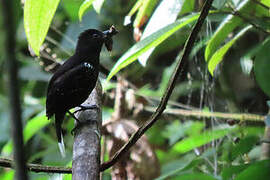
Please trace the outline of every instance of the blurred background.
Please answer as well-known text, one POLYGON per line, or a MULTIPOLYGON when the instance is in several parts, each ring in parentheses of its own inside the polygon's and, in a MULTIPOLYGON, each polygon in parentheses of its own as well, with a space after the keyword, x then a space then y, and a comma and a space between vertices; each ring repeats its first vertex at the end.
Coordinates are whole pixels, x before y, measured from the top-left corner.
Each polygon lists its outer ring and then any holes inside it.
MULTIPOLYGON (((260 160, 269 158, 269 153, 263 154, 264 148, 263 144, 265 127, 263 115, 267 115, 269 107, 267 103, 270 93, 270 65, 269 56, 270 48, 269 35, 270 31, 269 0, 214 0, 212 11, 201 30, 187 62, 180 75, 165 112, 155 125, 149 129, 128 154, 112 168, 103 172, 102 179, 238 179, 246 177, 257 177, 259 172, 253 170, 260 167, 263 180, 269 175, 270 160, 260 160)), ((102 113, 103 117, 102 138, 102 162, 107 161, 150 116, 155 110, 166 88, 177 61, 180 57, 185 43, 195 21, 187 22, 201 11, 204 0, 96 0, 84 11, 80 22, 78 13, 85 0, 63 0, 59 4, 40 52, 40 57, 35 56, 27 41, 24 29, 23 14, 24 1, 19 2, 15 9, 16 15, 16 55, 19 65, 19 79, 27 163, 71 167, 73 138, 70 133, 74 126, 74 119, 67 115, 63 125, 65 142, 68 156, 62 160, 58 149, 53 120, 48 121, 45 114, 46 89, 50 78, 57 67, 73 54, 78 35, 84 30, 91 28, 106 30, 113 24, 119 32, 114 38, 113 50, 110 54, 104 47, 101 54, 101 64, 109 70, 118 66, 116 62, 126 54, 131 47, 152 49, 150 54, 133 54, 140 59, 121 69, 116 80, 105 81, 108 75, 101 73, 100 78, 104 90, 102 113), (170 35, 160 44, 150 47, 148 41, 164 36, 168 33, 167 25, 181 21, 188 23, 170 35), (157 34, 153 33, 161 28, 165 28, 157 34)), ((1 157, 12 158, 9 114, 6 63, 4 48, 0 48, 0 147, 1 157)), ((31 179, 56 179, 60 175, 28 172, 31 179)), ((0 167, 0 180, 13 179, 14 170, 0 167)), ((4 46, 5 28, 1 17, 0 44, 4 46)), ((65 175, 63 179, 71 179, 71 175, 65 175)))

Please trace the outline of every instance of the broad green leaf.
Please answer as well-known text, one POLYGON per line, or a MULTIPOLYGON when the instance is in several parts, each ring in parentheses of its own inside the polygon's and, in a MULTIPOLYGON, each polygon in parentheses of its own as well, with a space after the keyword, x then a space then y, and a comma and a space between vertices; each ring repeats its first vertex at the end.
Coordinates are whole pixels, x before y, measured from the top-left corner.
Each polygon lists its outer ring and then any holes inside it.
POLYGON ((242 165, 234 166, 230 166, 227 168, 223 168, 221 174, 221 175, 223 179, 224 180, 229 180, 233 178, 231 177, 234 177, 249 166, 248 164, 244 164, 242 165))
POLYGON ((159 45, 161 43, 178 30, 187 25, 193 22, 198 19, 199 15, 200 14, 194 14, 196 15, 191 15, 181 19, 161 29, 142 40, 137 43, 130 48, 117 62, 112 69, 107 79, 108 80, 110 80, 112 76, 113 76, 119 71, 136 60, 139 56, 148 50, 159 45))
POLYGON ((270 160, 264 160, 262 161, 257 162, 253 164, 252 164, 238 175, 235 179, 236 180, 249 180, 247 179, 256 180, 264 180, 269 179, 270 175, 270 170, 269 172, 270 166, 270 160))
MULTIPOLYGON (((148 23, 142 35, 141 40, 142 40, 153 33, 162 28, 174 22, 175 22, 176 19, 182 7, 183 3, 182 1, 176 0, 166 1, 168 0, 163 0, 158 6, 155 10, 148 23), (162 17, 161 15, 162 13, 162 17)), ((154 48, 151 48, 151 49, 141 55, 138 59, 138 60, 142 66, 145 66, 149 57, 154 50, 154 48)))
POLYGON ((184 170, 193 163, 194 164, 196 164, 195 161, 197 162, 198 159, 196 158, 195 154, 188 154, 176 160, 172 161, 169 162, 165 164, 162 168, 162 174, 157 178, 154 180, 160 180, 167 179, 176 174, 184 170))
MULTIPOLYGON (((24 129, 23 133, 24 139, 24 143, 25 143, 40 130, 44 127, 50 122, 45 115, 45 113, 43 112, 41 113, 30 120, 27 123, 24 129)), ((9 155, 11 154, 13 146, 12 145, 11 141, 10 141, 3 147, 2 152, 2 154, 9 155)))
POLYGON ((25 1, 24 10, 24 27, 27 39, 30 45, 37 56, 39 56, 39 51, 41 46, 44 41, 49 28, 51 22, 56 10, 60 0, 27 0, 25 1))
POLYGON ((235 130, 227 128, 225 129, 209 130, 204 132, 200 134, 196 134, 192 136, 188 137, 181 141, 175 144, 172 148, 175 151, 181 153, 185 153, 195 148, 199 147, 216 139, 222 138, 223 137, 227 134, 235 130))
POLYGON ((269 72, 270 66, 270 61, 268 53, 265 52, 270 52, 270 38, 267 38, 262 44, 260 49, 257 54, 255 58, 254 69, 256 81, 257 81, 261 89, 269 96, 270 96, 270 82, 269 84, 270 76, 270 70, 269 72))
POLYGON ((192 12, 194 10, 195 0, 182 0, 183 2, 183 4, 180 12, 179 15, 181 15, 192 12))
POLYGON ((64 9, 66 13, 72 21, 77 21, 79 19, 78 14, 78 12, 82 2, 84 1, 82 0, 65 0, 64 3, 59 4, 64 8, 64 9))
MULTIPOLYGON (((228 35, 230 33, 238 26, 243 24, 243 22, 239 17, 231 15, 228 15, 225 19, 220 25, 213 35, 206 47, 205 52, 205 60, 208 62, 212 56, 218 48, 221 43, 224 42, 225 39, 228 35)), ((249 7, 251 7, 249 2, 250 2, 249 0, 245 0, 241 2, 241 3, 237 8, 237 12, 238 10, 241 14, 243 11, 247 11, 252 8, 249 7)))
POLYGON ((237 40, 250 29, 252 28, 251 24, 243 29, 238 33, 237 33, 235 37, 228 42, 218 50, 216 51, 208 62, 208 69, 212 76, 213 76, 214 71, 216 67, 222 60, 224 56, 230 48, 236 41, 237 40))
POLYGON ((94 0, 85 0, 82 4, 79 9, 78 16, 79 14, 79 19, 81 22, 83 14, 85 13, 87 9, 91 6, 94 0))
POLYGON ((187 173, 180 175, 179 175, 171 179, 174 180, 180 180, 178 179, 183 180, 218 180, 212 176, 208 174, 200 173, 194 172, 196 173, 187 173))
POLYGON ((258 137, 256 136, 247 136, 245 137, 238 142, 233 148, 231 154, 231 160, 233 160, 237 158, 238 156, 243 155, 246 153, 247 153, 255 146, 258 141, 258 137))

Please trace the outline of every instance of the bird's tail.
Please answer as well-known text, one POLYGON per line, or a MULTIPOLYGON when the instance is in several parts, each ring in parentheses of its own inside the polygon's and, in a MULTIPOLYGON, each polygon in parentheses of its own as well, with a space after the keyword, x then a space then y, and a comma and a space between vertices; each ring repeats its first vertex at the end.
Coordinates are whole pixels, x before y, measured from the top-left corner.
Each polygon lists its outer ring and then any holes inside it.
POLYGON ((62 157, 64 158, 65 156, 65 147, 63 139, 62 130, 61 125, 64 119, 65 115, 65 113, 56 113, 55 115, 55 119, 56 133, 58 142, 58 146, 62 157))

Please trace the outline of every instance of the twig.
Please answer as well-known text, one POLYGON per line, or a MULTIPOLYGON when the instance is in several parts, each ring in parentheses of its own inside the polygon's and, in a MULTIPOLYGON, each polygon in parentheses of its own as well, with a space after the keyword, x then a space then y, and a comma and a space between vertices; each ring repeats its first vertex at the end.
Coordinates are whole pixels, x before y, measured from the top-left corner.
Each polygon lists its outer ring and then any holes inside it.
MULTIPOLYGON (((70 174, 72 173, 71 168, 67 167, 61 167, 51 166, 47 166, 36 164, 27 164, 27 169, 30 171, 35 172, 39 173, 37 172, 55 173, 70 174)), ((14 161, 9 159, 4 158, 0 158, 0 166, 3 167, 10 168, 14 168, 13 165, 14 165, 14 161)))
POLYGON ((14 1, 10 1, 2 0, 2 11, 4 19, 4 24, 6 32, 6 37, 4 46, 6 54, 6 59, 8 71, 8 81, 9 97, 10 107, 11 127, 13 142, 13 147, 15 163, 16 177, 17 180, 28 180, 27 173, 25 162, 26 163, 24 154, 23 133, 21 113, 20 100, 20 95, 18 79, 18 73, 17 62, 15 54, 16 45, 15 34, 16 34, 15 29, 14 14, 13 9, 14 11, 13 5, 14 1))
MULTIPOLYGON (((187 117, 206 118, 212 118, 231 119, 238 120, 242 122, 244 121, 257 122, 264 122, 265 118, 265 116, 253 114, 243 113, 229 113, 215 112, 211 112, 196 110, 175 109, 174 109, 167 109, 163 112, 166 113, 176 115, 187 116, 187 117)), ((151 112, 155 112, 155 108, 151 107, 145 107, 144 109, 147 111, 151 112)))
POLYGON ((183 67, 186 63, 188 60, 189 55, 192 49, 193 45, 200 30, 204 21, 207 16, 212 4, 213 0, 207 0, 204 5, 201 13, 199 18, 190 35, 184 47, 182 58, 178 60, 176 67, 171 77, 165 93, 164 94, 158 107, 155 113, 153 113, 148 122, 147 122, 142 126, 134 133, 126 144, 115 154, 111 160, 102 164, 99 171, 103 171, 109 168, 115 164, 137 141, 158 119, 165 109, 170 96, 175 86, 177 79, 177 78, 182 71, 183 67))

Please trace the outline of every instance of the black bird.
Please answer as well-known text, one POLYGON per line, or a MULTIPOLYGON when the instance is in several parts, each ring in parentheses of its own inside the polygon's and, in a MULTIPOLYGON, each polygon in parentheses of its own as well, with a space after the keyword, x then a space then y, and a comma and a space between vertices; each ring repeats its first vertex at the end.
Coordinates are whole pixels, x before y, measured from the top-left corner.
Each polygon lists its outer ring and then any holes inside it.
POLYGON ((78 39, 75 54, 68 59, 63 65, 61 65, 51 78, 48 86, 46 104, 46 115, 49 119, 55 114, 55 121, 56 133, 58 142, 62 156, 64 153, 64 149, 62 135, 62 130, 61 125, 64 119, 66 112, 69 112, 70 109, 81 105, 88 97, 92 91, 96 84, 99 72, 99 59, 102 46, 104 43, 108 51, 112 51, 112 36, 119 32, 112 26, 109 30, 102 32, 98 30, 94 29, 89 29, 81 33, 78 39))

